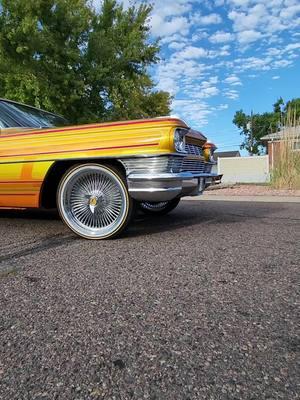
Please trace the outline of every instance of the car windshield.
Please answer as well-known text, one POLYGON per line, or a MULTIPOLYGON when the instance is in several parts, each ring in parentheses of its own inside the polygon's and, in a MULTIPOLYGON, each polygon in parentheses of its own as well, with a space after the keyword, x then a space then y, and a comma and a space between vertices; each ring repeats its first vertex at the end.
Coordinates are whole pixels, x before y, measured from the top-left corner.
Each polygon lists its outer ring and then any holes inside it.
POLYGON ((18 127, 41 128, 49 128, 59 126, 65 126, 69 124, 66 119, 62 117, 45 111, 21 104, 3 100, 0 100, 0 128, 14 128, 18 127))

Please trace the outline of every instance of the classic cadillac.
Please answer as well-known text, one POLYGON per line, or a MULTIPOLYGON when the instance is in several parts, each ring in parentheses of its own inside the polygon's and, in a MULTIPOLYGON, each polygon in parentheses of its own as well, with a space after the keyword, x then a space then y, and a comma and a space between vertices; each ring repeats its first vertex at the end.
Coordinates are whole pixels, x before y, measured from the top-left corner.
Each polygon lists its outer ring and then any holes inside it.
POLYGON ((137 205, 146 213, 156 215, 164 214, 175 208, 183 196, 200 195, 211 182, 215 175, 211 173, 213 161, 212 155, 216 147, 212 144, 200 133, 189 128, 184 121, 174 117, 165 117, 132 121, 71 126, 63 117, 35 108, 8 100, 0 99, 0 208, 58 208, 61 218, 72 231, 86 239, 102 239, 116 237, 127 226, 137 205))

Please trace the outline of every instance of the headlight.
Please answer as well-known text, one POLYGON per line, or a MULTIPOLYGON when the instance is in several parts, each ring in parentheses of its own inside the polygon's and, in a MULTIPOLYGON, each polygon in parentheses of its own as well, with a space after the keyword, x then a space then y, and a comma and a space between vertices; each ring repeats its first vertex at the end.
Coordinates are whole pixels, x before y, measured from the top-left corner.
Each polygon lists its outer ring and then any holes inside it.
POLYGON ((174 135, 174 146, 176 151, 179 152, 185 152, 185 136, 187 132, 185 130, 181 129, 176 129, 174 135))

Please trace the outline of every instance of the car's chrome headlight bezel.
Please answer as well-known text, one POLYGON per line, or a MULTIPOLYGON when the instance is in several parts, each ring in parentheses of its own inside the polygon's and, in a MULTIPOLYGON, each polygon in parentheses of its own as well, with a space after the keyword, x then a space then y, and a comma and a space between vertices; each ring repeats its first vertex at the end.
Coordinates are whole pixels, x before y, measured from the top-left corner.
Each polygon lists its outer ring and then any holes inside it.
POLYGON ((182 153, 186 153, 186 142, 185 137, 187 133, 187 130, 183 129, 177 128, 174 133, 174 147, 176 151, 177 152, 182 153))

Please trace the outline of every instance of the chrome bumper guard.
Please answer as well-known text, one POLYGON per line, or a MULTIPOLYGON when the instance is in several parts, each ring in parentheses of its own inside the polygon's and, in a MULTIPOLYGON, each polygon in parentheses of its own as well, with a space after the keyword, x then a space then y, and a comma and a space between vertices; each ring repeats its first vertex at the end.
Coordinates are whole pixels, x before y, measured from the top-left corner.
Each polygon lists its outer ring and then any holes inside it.
POLYGON ((157 157, 138 159, 121 160, 126 170, 128 189, 131 197, 139 201, 151 201, 156 202, 172 200, 177 197, 201 195, 205 188, 209 186, 212 180, 212 178, 218 175, 211 172, 212 163, 206 163, 203 158, 187 157, 175 157, 169 156, 167 157, 157 157), (186 164, 193 171, 182 171, 186 164), (148 160, 151 160, 148 166, 148 160))

